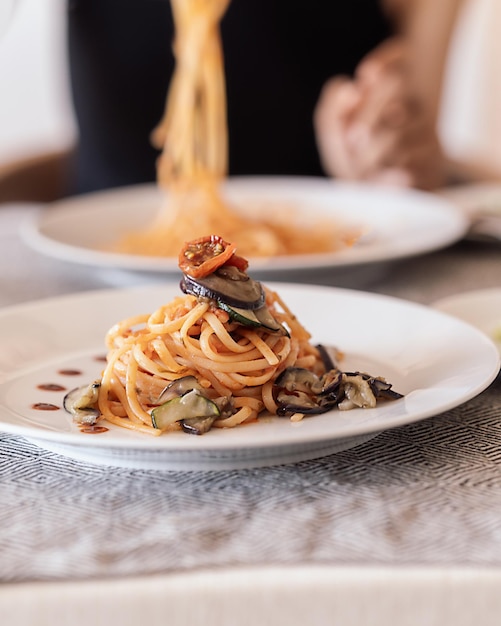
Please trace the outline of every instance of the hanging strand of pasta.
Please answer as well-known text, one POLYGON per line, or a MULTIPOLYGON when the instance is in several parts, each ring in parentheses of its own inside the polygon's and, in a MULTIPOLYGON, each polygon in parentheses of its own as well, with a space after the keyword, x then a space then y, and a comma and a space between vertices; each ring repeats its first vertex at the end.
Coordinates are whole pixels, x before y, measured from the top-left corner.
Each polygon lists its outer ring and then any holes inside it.
POLYGON ((222 47, 219 31, 219 23, 231 0, 171 0, 176 35, 174 45, 176 65, 163 119, 155 130, 152 138, 155 145, 163 150, 158 164, 157 177, 160 186, 170 189, 177 186, 197 188, 201 180, 219 180, 227 174, 227 147, 226 96, 222 47))
POLYGON ((291 206, 283 207, 281 213, 277 208, 257 214, 245 213, 228 204, 220 189, 220 183, 228 175, 228 138, 225 76, 222 43, 220 33, 220 22, 231 0, 170 0, 175 30, 173 49, 176 62, 167 97, 163 118, 152 134, 151 141, 161 152, 157 165, 157 182, 160 189, 166 192, 154 219, 141 231, 125 233, 112 248, 114 252, 152 256, 172 256, 188 240, 217 233, 225 239, 238 243, 239 253, 247 257, 273 257, 278 255, 328 252, 354 241, 353 231, 340 231, 336 223, 329 224, 320 216, 316 224, 312 216, 308 216, 308 223, 294 225, 291 206))

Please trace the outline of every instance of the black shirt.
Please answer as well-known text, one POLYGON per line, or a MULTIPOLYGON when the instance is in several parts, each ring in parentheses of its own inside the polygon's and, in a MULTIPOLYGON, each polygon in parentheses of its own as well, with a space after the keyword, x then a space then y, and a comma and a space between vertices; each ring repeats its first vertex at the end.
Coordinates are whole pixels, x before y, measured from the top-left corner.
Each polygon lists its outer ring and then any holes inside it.
MULTIPOLYGON (((221 23, 227 92, 230 175, 322 175, 313 129, 313 111, 322 86, 329 77, 338 74, 351 74, 362 57, 391 32, 376 0, 233 0, 221 23)), ((68 38, 71 82, 76 116, 79 129, 79 145, 74 193, 156 180, 155 161, 159 153, 151 147, 148 136, 162 117, 169 82, 174 66, 172 51, 173 26, 169 0, 69 0, 68 38)))

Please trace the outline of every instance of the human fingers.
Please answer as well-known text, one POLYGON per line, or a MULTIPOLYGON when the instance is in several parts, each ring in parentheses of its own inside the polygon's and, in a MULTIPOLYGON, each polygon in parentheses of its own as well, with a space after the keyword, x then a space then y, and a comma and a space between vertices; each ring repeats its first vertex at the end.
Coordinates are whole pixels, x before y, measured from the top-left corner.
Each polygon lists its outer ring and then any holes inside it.
POLYGON ((407 112, 402 104, 397 101, 380 110, 373 112, 370 101, 365 101, 364 110, 360 110, 346 130, 345 140, 351 159, 351 166, 354 177, 361 179, 366 178, 383 167, 396 165, 400 157, 400 153, 411 141, 410 137, 413 124, 408 118, 407 112), (384 116, 388 116, 387 121, 384 116))
POLYGON ((344 178, 353 178, 353 172, 352 157, 347 139, 347 132, 360 104, 360 93, 354 82, 344 77, 337 77, 327 82, 321 93, 314 115, 314 123, 317 145, 322 165, 327 174, 344 178))
POLYGON ((448 172, 447 161, 441 152, 436 158, 419 161, 406 167, 384 167, 363 179, 371 183, 397 187, 415 188, 430 191, 444 187, 447 183, 447 176, 448 172))
POLYGON ((386 40, 365 56, 356 68, 355 75, 356 80, 368 84, 374 84, 378 82, 382 75, 392 72, 402 73, 406 61, 407 47, 404 41, 401 37, 394 37, 386 40))
POLYGON ((388 167, 380 170, 366 179, 367 181, 375 184, 395 187, 406 188, 415 187, 416 185, 414 176, 412 172, 404 168, 388 167))
POLYGON ((403 133, 388 132, 373 140, 370 146, 361 153, 357 161, 357 174, 360 179, 372 180, 377 179, 392 180, 397 185, 397 177, 401 180, 405 179, 405 185, 426 189, 434 189, 446 183, 446 160, 441 145, 434 129, 423 122, 410 127, 403 133))
POLYGON ((412 179, 412 186, 426 190, 431 190, 446 185, 448 176, 447 160, 438 138, 431 138, 427 141, 415 142, 401 151, 398 160, 399 166, 407 171, 412 179))
POLYGON ((409 93, 403 76, 392 73, 384 76, 375 86, 359 86, 362 104, 358 108, 356 114, 352 116, 350 128, 350 138, 355 142, 368 142, 373 135, 389 128, 399 129, 410 123, 416 112, 416 103, 409 93))
POLYGON ((414 143, 424 141, 417 131, 422 126, 409 124, 400 127, 394 126, 380 126, 371 129, 362 127, 357 120, 347 131, 348 150, 350 150, 352 170, 355 178, 362 179, 372 177, 380 170, 390 167, 407 167, 412 159, 409 154, 414 148, 414 143), (364 129, 368 132, 357 132, 364 129))

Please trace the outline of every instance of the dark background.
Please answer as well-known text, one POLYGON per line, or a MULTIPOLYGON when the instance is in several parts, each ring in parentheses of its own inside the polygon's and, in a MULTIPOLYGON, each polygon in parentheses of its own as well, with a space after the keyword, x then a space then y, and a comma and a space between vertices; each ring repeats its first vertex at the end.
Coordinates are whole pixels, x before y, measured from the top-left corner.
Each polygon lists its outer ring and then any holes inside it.
MULTIPOLYGON (((328 78, 337 74, 351 74, 361 58, 391 32, 376 0, 233 0, 221 23, 227 90, 230 175, 322 175, 313 132, 312 115, 321 87, 328 78)), ((174 34, 169 0, 69 0, 68 41, 72 90, 80 136, 74 193, 156 180, 155 161, 158 154, 149 143, 150 133, 162 117, 168 85, 174 63, 171 47, 174 34)))

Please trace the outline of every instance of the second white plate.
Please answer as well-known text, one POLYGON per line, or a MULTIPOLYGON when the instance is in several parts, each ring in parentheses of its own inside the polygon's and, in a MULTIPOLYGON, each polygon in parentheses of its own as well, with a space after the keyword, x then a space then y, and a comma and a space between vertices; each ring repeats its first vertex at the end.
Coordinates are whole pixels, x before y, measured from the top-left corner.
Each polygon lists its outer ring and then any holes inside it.
MULTIPOLYGON (((462 238, 470 226, 467 217, 447 200, 436 195, 407 189, 397 189, 345 183, 319 178, 258 178, 230 178, 222 188, 227 197, 236 207, 278 205, 292 206, 301 218, 313 214, 344 224, 360 225, 366 234, 353 247, 328 254, 314 254, 250 259, 254 276, 265 279, 287 280, 304 271, 328 269, 333 273, 355 267, 377 264, 442 248, 462 238)), ((44 208, 24 225, 22 234, 28 244, 44 254, 67 261, 110 269, 118 269, 166 276, 178 274, 176 249, 171 258, 112 253, 105 249, 122 235, 143 228, 152 220, 161 204, 161 195, 156 185, 144 185, 89 194, 64 200, 44 208)))
POLYGON ((493 340, 501 353, 501 288, 487 288, 487 289, 467 291, 440 300, 434 303, 434 308, 463 320, 473 325, 486 334, 489 338, 493 340))

